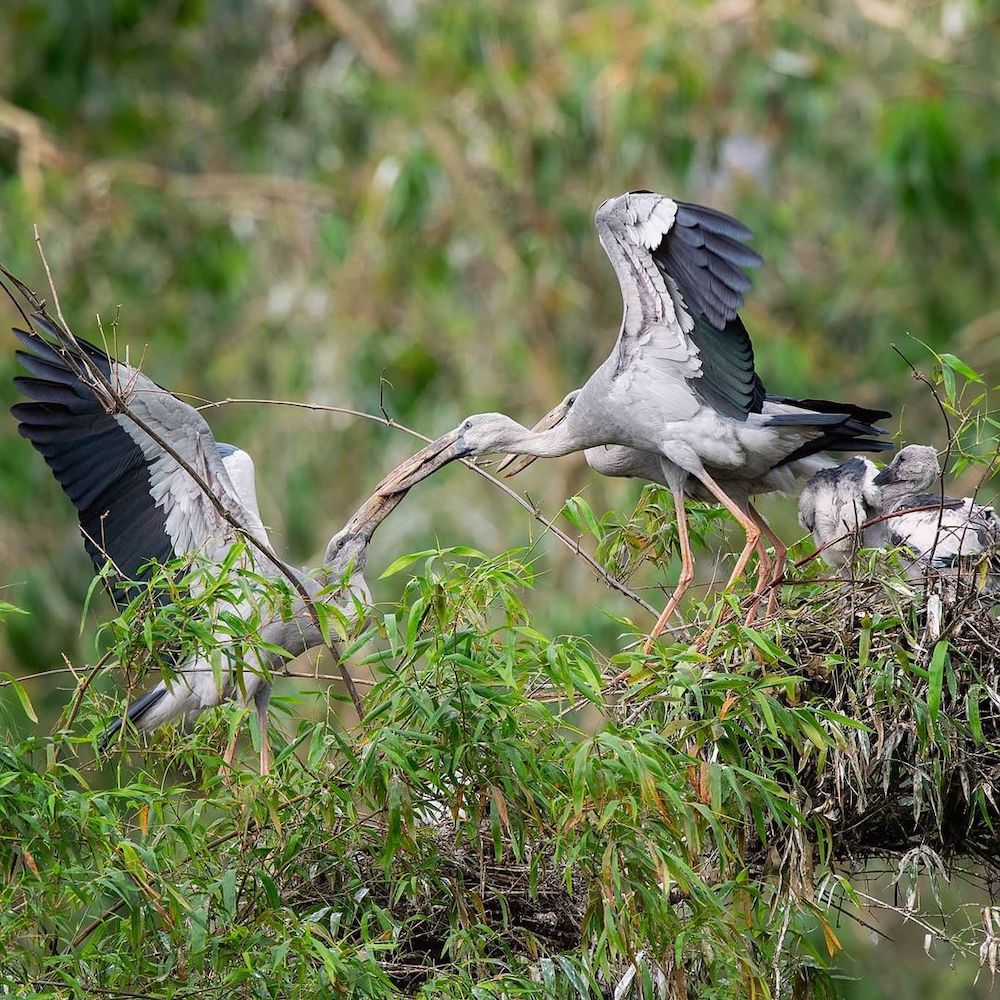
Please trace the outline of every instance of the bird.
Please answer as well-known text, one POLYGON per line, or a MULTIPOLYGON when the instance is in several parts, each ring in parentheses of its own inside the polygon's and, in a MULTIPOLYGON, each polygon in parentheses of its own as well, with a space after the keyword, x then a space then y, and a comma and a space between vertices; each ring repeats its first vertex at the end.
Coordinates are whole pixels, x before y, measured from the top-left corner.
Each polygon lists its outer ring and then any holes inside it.
MULTIPOLYGON (((823 454, 814 454, 788 461, 776 461, 773 466, 755 479, 717 477, 719 483, 747 515, 756 522, 762 534, 774 547, 775 557, 771 560, 762 541, 757 544, 758 576, 754 597, 758 597, 770 587, 766 614, 773 614, 777 601, 777 583, 783 578, 788 546, 770 527, 751 501, 751 497, 775 492, 794 493, 800 480, 812 479, 821 470, 834 468, 835 463, 823 454)), ((669 483, 663 471, 663 459, 654 453, 617 445, 606 445, 587 449, 584 453, 588 466, 599 474, 614 478, 636 478, 668 487, 669 483)), ((534 425, 533 431, 548 429, 562 422, 575 402, 579 390, 574 390, 534 425)), ((508 455, 496 468, 507 478, 515 476, 535 461, 535 456, 508 455)), ((717 499, 696 479, 688 478, 684 485, 685 497, 703 502, 715 503, 717 499)), ((805 406, 805 402, 766 394, 761 413, 770 413, 779 405, 805 406)), ((881 419, 885 412, 852 407, 856 415, 870 421, 881 419)), ((844 405, 822 400, 809 400, 807 408, 831 410, 844 405)), ((828 450, 838 450, 833 441, 828 450)))
POLYGON ((825 562, 840 570, 845 577, 851 577, 850 564, 859 547, 881 547, 885 529, 880 525, 865 527, 866 522, 879 515, 878 494, 874 481, 880 471, 873 461, 864 456, 854 456, 838 466, 820 470, 806 483, 799 494, 798 513, 800 524, 811 533, 815 544, 825 562))
POLYGON ((922 577, 928 569, 953 576, 984 564, 992 588, 1000 572, 1000 520, 992 506, 980 504, 970 497, 958 499, 944 494, 941 490, 928 492, 933 483, 942 476, 936 449, 923 445, 910 445, 903 448, 873 479, 866 495, 884 519, 884 535, 888 546, 902 549, 909 554, 908 574, 913 580, 922 577))
POLYGON ((930 570, 957 576, 963 567, 986 563, 988 577, 995 578, 1000 571, 1000 522, 994 509, 969 497, 959 499, 937 492, 927 492, 942 473, 935 448, 923 445, 907 445, 881 470, 871 460, 858 455, 833 469, 820 471, 803 489, 799 500, 799 521, 809 530, 825 561, 842 569, 845 576, 850 576, 849 562, 858 547, 902 549, 907 555, 907 575, 914 580, 922 578, 930 570))
POLYGON ((738 314, 751 283, 744 270, 762 261, 745 243, 753 235, 741 222, 712 208, 679 201, 645 190, 627 192, 602 203, 594 216, 598 237, 617 275, 624 306, 618 337, 610 354, 579 390, 564 419, 547 430, 533 432, 503 413, 474 414, 414 456, 396 488, 407 489, 451 460, 501 451, 549 458, 611 444, 655 454, 677 509, 682 561, 681 578, 645 643, 648 652, 693 579, 693 562, 683 505, 685 488, 690 478, 734 517, 746 535, 727 587, 740 577, 763 531, 719 480, 757 480, 778 464, 787 464, 826 450, 882 451, 892 447, 865 416, 890 414, 837 403, 833 411, 776 396, 765 413, 766 388, 755 370, 751 339, 738 314))
MULTIPOLYGON (((128 705, 123 717, 107 728, 102 741, 105 746, 126 721, 146 733, 178 718, 230 700, 255 706, 260 723, 260 773, 270 769, 270 746, 266 723, 271 674, 288 659, 278 648, 293 656, 325 642, 309 608, 310 600, 328 604, 355 618, 371 596, 364 579, 368 544, 376 528, 405 494, 370 499, 329 541, 321 568, 315 572, 290 568, 274 555, 257 504, 254 463, 247 452, 216 440, 203 416, 129 363, 70 333, 37 308, 28 320, 29 329, 13 330, 23 349, 16 354, 26 372, 13 381, 26 400, 11 407, 20 432, 43 457, 77 511, 84 545, 99 573, 109 565, 112 597, 132 599, 153 576, 156 565, 187 555, 210 567, 221 567, 241 533, 249 540, 235 563, 272 581, 286 575, 296 593, 289 607, 254 586, 243 587, 219 609, 244 620, 259 616, 260 643, 251 643, 241 660, 220 612, 215 637, 226 649, 231 669, 220 677, 206 653, 197 653, 176 664, 175 676, 162 680, 128 705), (211 496, 196 482, 184 464, 199 473, 211 496)), ((222 758, 230 767, 235 751, 235 735, 222 758)), ((154 599, 167 601, 164 590, 154 599)))

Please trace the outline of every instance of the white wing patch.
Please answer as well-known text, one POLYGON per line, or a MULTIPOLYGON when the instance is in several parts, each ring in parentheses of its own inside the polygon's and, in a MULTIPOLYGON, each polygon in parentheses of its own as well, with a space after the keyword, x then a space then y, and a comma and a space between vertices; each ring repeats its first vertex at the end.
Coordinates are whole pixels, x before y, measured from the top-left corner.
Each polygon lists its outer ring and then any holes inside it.
POLYGON ((632 195, 626 215, 632 220, 625 227, 633 242, 637 243, 649 250, 655 249, 672 227, 676 216, 677 206, 673 200, 655 195, 632 195))
MULTIPOLYGON (((176 452, 181 458, 201 475, 225 509, 256 538, 265 545, 269 544, 257 507, 253 486, 252 460, 249 471, 249 492, 252 502, 246 502, 232 481, 207 424, 198 412, 156 385, 135 369, 118 362, 113 371, 119 385, 128 389, 124 397, 131 410, 176 452)), ((165 530, 176 554, 197 553, 215 561, 221 560, 236 539, 236 531, 221 515, 199 485, 157 441, 124 414, 116 414, 115 419, 141 450, 147 462, 150 496, 164 514, 165 530)))

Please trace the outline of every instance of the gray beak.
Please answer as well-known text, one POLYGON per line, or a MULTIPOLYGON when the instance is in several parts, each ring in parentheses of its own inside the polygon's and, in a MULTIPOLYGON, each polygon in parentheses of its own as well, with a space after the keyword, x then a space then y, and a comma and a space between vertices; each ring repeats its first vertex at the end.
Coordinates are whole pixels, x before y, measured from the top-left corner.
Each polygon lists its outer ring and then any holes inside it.
POLYGON ((367 544, 380 524, 386 519, 405 497, 405 491, 390 494, 376 493, 357 510, 345 526, 345 530, 360 538, 367 544))
POLYGON ((416 453, 387 475, 378 488, 379 493, 390 495, 403 493, 428 477, 450 462, 467 457, 471 452, 465 444, 462 429, 456 428, 435 440, 416 453))
POLYGON ((892 465, 888 465, 872 480, 875 485, 880 487, 897 482, 896 472, 892 465))
MULTIPOLYGON (((548 430, 558 425, 565 419, 575 400, 575 393, 572 398, 564 399, 538 421, 531 430, 538 432, 548 430)), ((503 478, 511 478, 523 471, 536 461, 537 456, 509 454, 498 464, 496 472, 503 474, 503 478)))

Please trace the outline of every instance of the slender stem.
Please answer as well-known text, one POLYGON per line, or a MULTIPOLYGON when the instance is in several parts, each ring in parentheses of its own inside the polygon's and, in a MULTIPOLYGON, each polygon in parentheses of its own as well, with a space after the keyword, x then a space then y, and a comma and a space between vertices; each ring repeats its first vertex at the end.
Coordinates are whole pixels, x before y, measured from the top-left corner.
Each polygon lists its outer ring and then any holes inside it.
POLYGON ((58 318, 63 327, 69 328, 64 319, 58 294, 53 278, 42 244, 38 225, 34 223, 33 228, 34 238, 47 278, 58 318))

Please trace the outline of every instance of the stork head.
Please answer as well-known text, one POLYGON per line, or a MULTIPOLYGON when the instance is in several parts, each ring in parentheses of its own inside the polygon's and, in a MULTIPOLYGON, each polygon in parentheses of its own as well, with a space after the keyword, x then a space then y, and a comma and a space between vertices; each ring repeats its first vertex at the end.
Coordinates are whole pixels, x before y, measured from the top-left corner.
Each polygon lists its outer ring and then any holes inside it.
POLYGON ((324 558, 324 567, 332 579, 339 579, 350 569, 353 575, 363 574, 367 566, 369 537, 363 532, 352 530, 348 526, 330 538, 324 558))
POLYGON ((323 575, 328 586, 336 586, 344 582, 344 587, 328 598, 339 604, 351 605, 355 597, 365 604, 371 603, 371 594, 364 575, 367 566, 370 535, 362 531, 357 531, 347 526, 331 538, 328 544, 324 558, 323 575))
MULTIPOLYGON (((554 407, 533 426, 532 430, 536 432, 548 430, 560 424, 568 415, 580 392, 579 388, 566 395, 563 400, 554 407)), ((525 469, 535 461, 537 456, 527 455, 508 454, 497 466, 497 471, 503 474, 503 478, 511 478, 525 469)))
POLYGON ((932 446, 910 445, 901 449, 892 460, 873 480, 874 485, 880 489, 884 495, 901 496, 926 490, 941 474, 937 453, 932 446))

